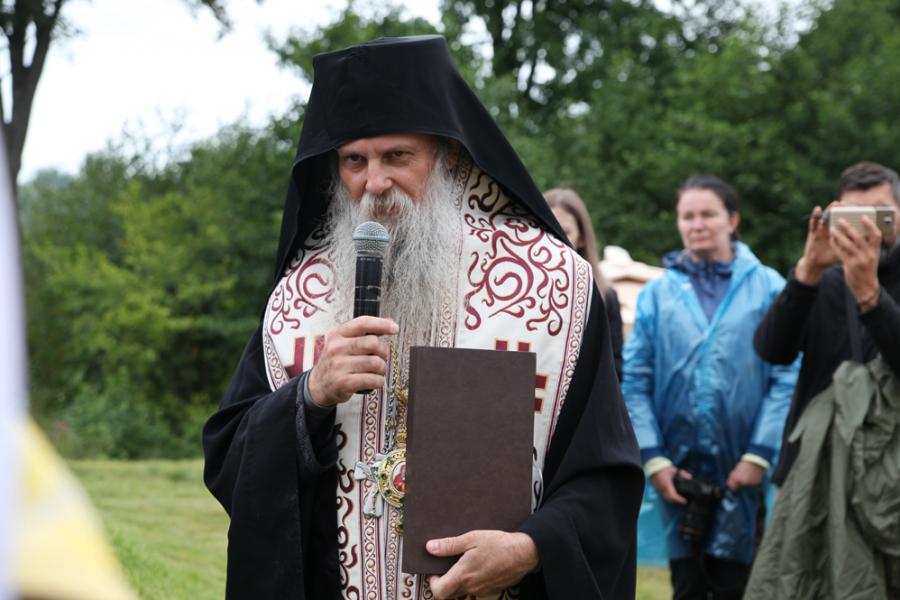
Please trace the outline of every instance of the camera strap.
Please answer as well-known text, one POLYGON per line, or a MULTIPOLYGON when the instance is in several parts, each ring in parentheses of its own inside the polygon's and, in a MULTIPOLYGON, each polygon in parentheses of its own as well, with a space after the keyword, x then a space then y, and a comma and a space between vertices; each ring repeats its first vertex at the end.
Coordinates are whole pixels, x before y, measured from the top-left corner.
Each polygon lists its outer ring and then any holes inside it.
POLYGON ((862 364, 864 360, 861 337, 861 329, 859 320, 856 300, 849 288, 845 284, 845 304, 848 330, 850 339, 852 358, 855 362, 862 364))

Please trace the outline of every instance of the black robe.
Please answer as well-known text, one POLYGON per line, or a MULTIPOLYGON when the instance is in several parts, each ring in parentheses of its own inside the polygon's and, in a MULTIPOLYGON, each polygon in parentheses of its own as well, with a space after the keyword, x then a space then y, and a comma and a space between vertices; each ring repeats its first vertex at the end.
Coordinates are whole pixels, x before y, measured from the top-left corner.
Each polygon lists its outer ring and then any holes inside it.
MULTIPOLYGON (((203 433, 206 484, 230 515, 227 586, 227 598, 340 599, 335 463, 337 450, 333 416, 310 432, 302 402, 298 403, 298 377, 272 392, 266 375, 261 330, 257 329, 247 346, 218 411, 208 420, 203 433)), ((275 279, 318 223, 327 203, 328 152, 344 143, 367 136, 406 132, 428 133, 459 140, 477 164, 562 241, 566 239, 536 186, 492 119, 455 70, 442 37, 429 37, 381 40, 314 58, 316 73, 286 204, 275 279)), ((638 448, 617 382, 603 302, 595 288, 577 365, 544 464, 545 491, 540 505, 520 529, 535 540, 542 567, 521 583, 522 598, 634 598, 636 570, 636 522, 644 486, 638 448)))

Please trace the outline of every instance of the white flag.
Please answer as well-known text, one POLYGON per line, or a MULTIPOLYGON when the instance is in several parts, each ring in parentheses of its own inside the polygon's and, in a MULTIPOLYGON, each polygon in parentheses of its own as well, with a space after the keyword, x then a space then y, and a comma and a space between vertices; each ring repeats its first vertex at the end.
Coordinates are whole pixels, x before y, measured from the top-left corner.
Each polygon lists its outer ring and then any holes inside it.
POLYGON ((17 217, 7 165, 5 144, 0 131, 0 291, 0 352, 0 443, 0 600, 15 598, 11 584, 13 511, 20 471, 20 464, 16 442, 23 424, 27 405, 25 316, 17 217))

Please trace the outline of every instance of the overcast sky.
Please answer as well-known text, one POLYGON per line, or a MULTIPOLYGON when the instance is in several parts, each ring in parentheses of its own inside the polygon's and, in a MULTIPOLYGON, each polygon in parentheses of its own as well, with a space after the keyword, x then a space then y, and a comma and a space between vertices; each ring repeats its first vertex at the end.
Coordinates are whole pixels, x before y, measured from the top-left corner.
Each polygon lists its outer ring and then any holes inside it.
MULTIPOLYGON (((166 139, 173 123, 182 125, 175 142, 183 144, 213 135, 220 127, 244 118, 253 125, 260 125, 289 106, 291 99, 308 93, 296 73, 277 67, 275 55, 265 47, 264 33, 268 31, 281 41, 291 29, 311 30, 332 20, 346 5, 346 0, 232 0, 227 0, 228 12, 234 24, 233 30, 219 40, 220 27, 207 9, 191 12, 185 0, 67 0, 62 15, 80 32, 74 37, 53 42, 35 99, 19 180, 24 184, 40 169, 53 168, 70 173, 77 172, 86 154, 103 149, 109 140, 121 140, 125 131, 143 138, 166 139)), ((437 23, 439 19, 438 0, 400 0, 408 12, 437 23)), ((781 0, 749 0, 771 8, 781 0)), ((663 7, 668 0, 656 0, 663 7)))
MULTIPOLYGON (((27 182, 39 169, 52 168, 75 174, 87 153, 103 149, 108 140, 122 138, 122 131, 152 135, 166 131, 171 123, 183 124, 177 140, 184 142, 211 136, 222 126, 244 117, 257 126, 287 107, 291 98, 306 93, 296 73, 278 68, 274 54, 266 48, 263 35, 268 30, 280 40, 293 28, 310 29, 330 21, 346 4, 346 0, 266 0, 260 4, 252 0, 228 0, 228 10, 234 24, 233 31, 218 40, 219 25, 208 10, 198 10, 194 17, 184 0, 68 0, 62 13, 80 32, 76 37, 57 41, 51 47, 36 97, 24 153, 19 183, 27 182)), ((407 0, 404 4, 411 13, 438 22, 438 0, 407 0)))

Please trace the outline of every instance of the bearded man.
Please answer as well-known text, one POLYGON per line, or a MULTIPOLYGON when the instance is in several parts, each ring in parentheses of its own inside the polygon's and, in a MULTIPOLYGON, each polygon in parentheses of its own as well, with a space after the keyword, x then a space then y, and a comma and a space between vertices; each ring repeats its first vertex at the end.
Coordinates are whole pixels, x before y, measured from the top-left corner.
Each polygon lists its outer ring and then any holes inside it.
POLYGON ((429 36, 375 41, 314 58, 315 76, 284 213, 274 284, 259 327, 250 340, 220 408, 204 427, 205 482, 230 515, 227 592, 228 598, 446 598, 472 595, 481 598, 634 598, 637 520, 643 481, 635 438, 617 385, 606 318, 589 266, 570 247, 536 186, 491 117, 458 74, 442 37, 429 36), (426 577, 402 572, 402 508, 386 501, 366 474, 380 457, 395 449, 406 414, 401 397, 407 381, 409 348, 414 345, 532 351, 537 361, 533 439, 535 510, 516 532, 476 531, 427 543, 429 553, 460 558, 445 575, 426 577), (352 317, 354 269, 353 230, 370 219, 387 227, 392 240, 385 258, 381 317, 352 317))

